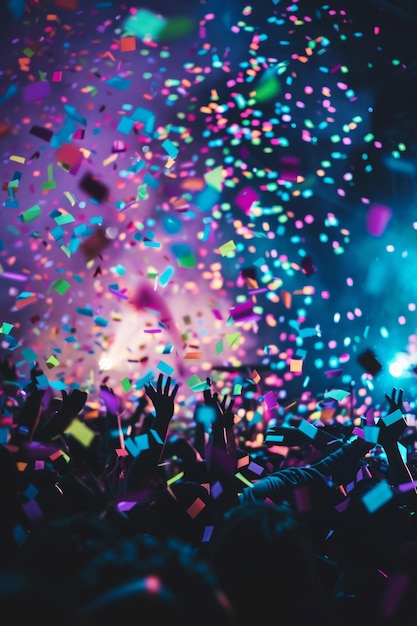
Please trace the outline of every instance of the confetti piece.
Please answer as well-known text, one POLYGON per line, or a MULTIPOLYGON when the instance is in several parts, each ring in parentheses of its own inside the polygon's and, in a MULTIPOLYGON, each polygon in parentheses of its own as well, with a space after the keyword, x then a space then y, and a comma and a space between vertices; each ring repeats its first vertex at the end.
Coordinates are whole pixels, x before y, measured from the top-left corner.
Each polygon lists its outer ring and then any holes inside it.
POLYGON ((0 333, 8 335, 14 327, 14 324, 11 324, 7 322, 2 322, 1 326, 0 327, 0 333))
POLYGON ((230 315, 234 322, 238 323, 242 323, 250 321, 255 321, 261 319, 260 315, 255 313, 253 309, 254 303, 250 300, 245 302, 234 307, 230 311, 230 315))
POLYGON ((174 368, 170 365, 163 361, 159 361, 156 367, 158 369, 164 374, 167 376, 171 376, 174 372, 174 368))
POLYGON ((374 237, 381 237, 384 233, 392 217, 393 213, 392 209, 386 205, 378 204, 371 204, 366 215, 366 228, 369 234, 370 234, 374 237))
POLYGON ((140 39, 150 38, 156 41, 166 25, 167 21, 164 17, 153 12, 147 9, 139 9, 136 13, 128 18, 125 22, 124 28, 127 33, 131 33, 136 37, 140 39))
POLYGON ((109 196, 109 190, 107 186, 102 183, 91 174, 87 172, 82 178, 79 183, 79 187, 84 191, 92 198, 96 200, 100 203, 107 201, 109 196))
POLYGON ((77 418, 76 418, 71 421, 70 425, 66 428, 64 432, 72 436, 83 446, 87 448, 91 445, 95 437, 95 432, 91 429, 83 422, 77 418))
POLYGON ((294 373, 302 373, 303 367, 303 360, 301 359, 291 359, 290 362, 290 371, 294 373))
POLYGON ((84 126, 87 126, 87 119, 79 114, 74 106, 66 104, 63 107, 64 111, 69 118, 74 121, 78 122, 84 126))
POLYGON ((231 240, 226 243, 222 245, 219 249, 222 256, 226 256, 231 253, 236 249, 236 245, 234 241, 232 240, 231 240))
POLYGON ((58 359, 53 355, 52 355, 46 360, 46 364, 49 370, 50 369, 51 369, 59 365, 60 365, 60 363, 58 359))
POLYGON ((311 423, 304 419, 302 419, 298 425, 298 429, 305 434, 308 438, 313 439, 316 437, 317 433, 318 432, 316 427, 311 424, 311 423))
POLYGON ((345 390, 339 389, 332 389, 325 392, 324 395, 325 398, 331 398, 336 400, 339 402, 343 401, 344 399, 350 395, 350 392, 345 390))
POLYGON ((223 186, 223 169, 221 165, 210 172, 206 173, 204 177, 206 184, 212 187, 217 191, 221 191, 223 186))
POLYGON ((369 513, 372 514, 374 513, 390 501, 394 497, 394 493, 392 489, 385 479, 381 479, 376 486, 370 489, 367 493, 362 496, 362 501, 366 508, 369 513))
POLYGON ((70 289, 71 285, 66 280, 62 278, 59 278, 53 282, 50 286, 48 291, 55 290, 58 294, 63 295, 70 289))
POLYGON ((386 415, 381 417, 382 420, 387 427, 389 427, 393 424, 399 421, 404 420, 404 417, 401 410, 400 409, 396 409, 396 410, 386 415))
POLYGON ((270 410, 279 406, 278 401, 273 391, 269 391, 264 394, 264 400, 266 404, 268 409, 270 410))
POLYGON ((29 222, 35 219, 41 215, 41 207, 38 205, 34 205, 34 206, 27 210, 18 217, 24 222, 29 222))
POLYGON ((368 349, 359 354, 357 358, 358 363, 368 372, 373 376, 377 375, 382 369, 382 365, 376 357, 373 351, 368 349))
POLYGON ((73 175, 77 174, 83 161, 83 154, 78 147, 70 143, 63 143, 58 149, 56 153, 56 159, 58 164, 66 171, 73 175))
POLYGON ((197 497, 193 503, 186 509, 187 514, 193 519, 194 519, 203 511, 206 506, 206 505, 201 499, 197 497))
POLYGON ((125 36, 120 39, 120 50, 123 52, 131 52, 136 50, 136 38, 133 36, 125 36))
POLYGON ((30 130, 29 133, 49 143, 53 135, 53 133, 50 129, 36 125, 33 125, 30 130))

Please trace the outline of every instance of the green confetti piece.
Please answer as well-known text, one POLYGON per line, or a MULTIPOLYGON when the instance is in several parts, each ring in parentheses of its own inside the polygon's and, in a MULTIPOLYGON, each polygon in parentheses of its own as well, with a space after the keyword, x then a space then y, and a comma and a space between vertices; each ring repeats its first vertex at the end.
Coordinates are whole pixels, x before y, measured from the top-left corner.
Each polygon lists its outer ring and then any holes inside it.
POLYGON ((252 488, 254 486, 252 482, 248 480, 244 475, 239 472, 238 471, 235 475, 236 479, 237 478, 245 485, 252 488))
POLYGON ((218 191, 222 191, 223 177, 223 166, 219 166, 211 171, 205 174, 204 177, 206 184, 212 187, 218 191))
POLYGON ((69 214, 61 214, 58 216, 54 218, 56 223, 61 226, 67 224, 72 223, 76 220, 72 214, 68 213, 69 214))
POLYGON ((177 482, 183 478, 184 474, 184 472, 182 471, 180 472, 179 472, 170 478, 166 480, 167 485, 169 486, 176 482, 177 482))
POLYGON ((0 333, 2 333, 8 335, 10 332, 14 327, 14 325, 7 322, 3 322, 0 328, 0 333))
POLYGON ((271 76, 266 78, 266 80, 262 81, 256 89, 255 96, 255 100, 260 102, 264 102, 272 99, 276 97, 280 93, 281 89, 281 85, 279 81, 276 76, 271 76))
POLYGON ((42 183, 42 191, 46 191, 50 190, 55 189, 57 185, 56 181, 54 181, 50 180, 52 181, 47 181, 42 183))
POLYGON ((167 20, 166 19, 147 9, 141 9, 131 16, 125 21, 124 28, 126 35, 133 35, 141 39, 149 37, 156 40, 167 24, 167 20))
POLYGON ((33 220, 38 217, 41 213, 41 207, 37 204, 36 204, 21 214, 21 220, 26 223, 33 220))
POLYGON ((179 267, 190 268, 192 268, 196 266, 196 260, 194 254, 189 254, 189 255, 182 257, 178 259, 178 263, 179 267))
POLYGON ((125 378, 121 380, 121 385, 124 391, 126 392, 130 391, 132 387, 131 382, 126 376, 125 378))
POLYGON ((53 355, 52 355, 46 360, 46 364, 48 368, 48 369, 52 369, 54 367, 58 366, 60 363, 58 359, 53 355))
POLYGON ((60 278, 53 282, 48 291, 54 290, 55 291, 61 295, 65 294, 67 292, 71 285, 65 280, 66 279, 60 278))
POLYGON ((186 16, 177 16, 179 17, 174 17, 165 22, 164 26, 162 28, 156 36, 159 42, 166 42, 175 39, 183 37, 189 34, 193 30, 195 22, 191 19, 186 16))
POLYGON ((327 391, 324 393, 324 397, 327 398, 332 398, 338 401, 343 401, 349 394, 350 396, 350 392, 344 390, 338 389, 334 389, 327 391))
POLYGON ((227 335, 226 338, 227 343, 229 347, 231 347, 236 344, 239 340, 241 336, 241 333, 239 332, 235 332, 237 333, 232 333, 227 335))

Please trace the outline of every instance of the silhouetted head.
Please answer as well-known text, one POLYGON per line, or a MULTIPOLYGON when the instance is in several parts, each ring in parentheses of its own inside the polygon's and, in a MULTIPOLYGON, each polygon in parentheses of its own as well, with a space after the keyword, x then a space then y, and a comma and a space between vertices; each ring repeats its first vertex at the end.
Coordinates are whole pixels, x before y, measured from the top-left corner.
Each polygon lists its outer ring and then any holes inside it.
POLYGON ((324 618, 320 585, 309 538, 303 524, 288 503, 278 505, 261 502, 239 504, 226 514, 222 524, 217 528, 211 545, 210 562, 219 580, 220 584, 231 601, 243 624, 262 623, 274 615, 278 624, 283 626, 289 624, 301 624, 305 618, 308 624, 324 624, 324 618))

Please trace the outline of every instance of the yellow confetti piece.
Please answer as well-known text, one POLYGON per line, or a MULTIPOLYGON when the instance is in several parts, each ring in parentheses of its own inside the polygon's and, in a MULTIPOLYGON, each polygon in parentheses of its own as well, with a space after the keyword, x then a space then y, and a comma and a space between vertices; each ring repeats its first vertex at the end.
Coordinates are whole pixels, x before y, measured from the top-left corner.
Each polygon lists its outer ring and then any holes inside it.
POLYGON ((171 157, 169 157, 165 165, 166 168, 169 169, 176 163, 175 159, 171 157))
POLYGON ((184 472, 182 471, 170 478, 166 481, 168 486, 180 480, 184 476, 184 472))
POLYGON ((232 333, 226 336, 226 340, 229 347, 231 347, 236 344, 239 340, 241 336, 241 333, 239 332, 235 332, 237 333, 232 333))
POLYGON ((71 204, 71 206, 74 206, 76 202, 76 200, 74 196, 68 191, 65 191, 64 194, 67 198, 71 204))
POLYGON ((291 359, 290 364, 290 371, 296 373, 300 373, 302 372, 303 364, 303 360, 301 359, 291 359))
POLYGON ((222 245, 219 249, 220 252, 222 256, 226 256, 228 254, 232 252, 236 249, 236 245, 234 241, 230 239, 230 241, 222 245))
POLYGON ((52 355, 46 360, 46 364, 48 368, 48 369, 52 369, 54 367, 58 366, 60 363, 58 359, 53 355, 52 355))
POLYGON ((254 486, 252 482, 247 479, 239 472, 238 471, 235 475, 235 477, 239 479, 245 485, 252 488, 254 486))
POLYGON ((64 432, 71 435, 85 447, 89 447, 93 440, 95 436, 94 431, 87 426, 81 421, 77 418, 74 418, 70 424, 64 432))
POLYGON ((116 154, 111 155, 105 159, 103 161, 103 166, 106 166, 112 163, 117 160, 118 156, 117 152, 116 154))
POLYGON ((13 161, 19 163, 24 164, 26 160, 25 157, 23 157, 16 155, 11 155, 9 158, 10 161, 13 161))
POLYGON ((206 184, 214 188, 219 191, 223 190, 222 189, 223 183, 223 166, 219 166, 211 171, 205 174, 204 177, 206 184))

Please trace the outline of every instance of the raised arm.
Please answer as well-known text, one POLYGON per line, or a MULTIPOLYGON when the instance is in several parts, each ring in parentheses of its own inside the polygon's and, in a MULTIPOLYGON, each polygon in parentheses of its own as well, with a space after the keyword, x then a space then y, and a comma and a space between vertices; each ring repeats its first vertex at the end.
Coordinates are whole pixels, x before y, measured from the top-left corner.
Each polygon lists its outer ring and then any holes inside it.
POLYGON ((169 425, 174 415, 175 409, 175 398, 180 385, 177 383, 172 384, 172 379, 169 375, 164 382, 164 377, 162 372, 155 383, 150 383, 145 386, 146 393, 153 405, 155 414, 152 420, 147 421, 147 432, 143 432, 142 434, 148 435, 148 448, 143 450, 133 459, 128 472, 128 479, 127 486, 128 490, 135 490, 141 483, 143 477, 148 476, 157 471, 158 465, 162 457, 168 433, 169 425))
POLYGON ((211 380, 207 377, 207 385, 203 393, 205 405, 213 410, 213 417, 209 442, 206 455, 210 478, 212 486, 219 484, 222 492, 216 500, 219 510, 224 510, 237 503, 238 499, 236 488, 237 454, 233 429, 234 419, 233 407, 234 399, 228 400, 227 394, 220 399, 218 393, 211 390, 211 380))
POLYGON ((379 427, 378 442, 383 448, 386 454, 388 462, 388 474, 390 482, 399 492, 401 501, 413 510, 417 510, 417 488, 415 485, 411 486, 415 479, 407 462, 403 458, 399 449, 398 442, 407 427, 406 420, 404 416, 405 410, 403 404, 403 389, 398 390, 394 386, 391 395, 384 394, 389 406, 388 413, 380 418, 377 425, 379 427), (406 487, 410 484, 410 488, 406 487))

